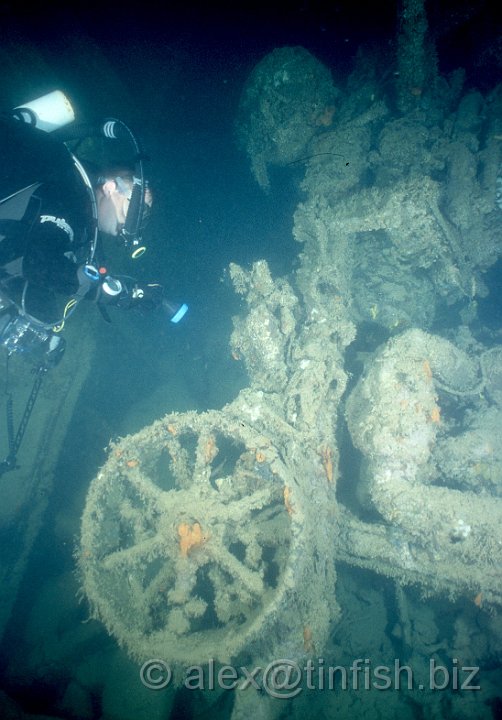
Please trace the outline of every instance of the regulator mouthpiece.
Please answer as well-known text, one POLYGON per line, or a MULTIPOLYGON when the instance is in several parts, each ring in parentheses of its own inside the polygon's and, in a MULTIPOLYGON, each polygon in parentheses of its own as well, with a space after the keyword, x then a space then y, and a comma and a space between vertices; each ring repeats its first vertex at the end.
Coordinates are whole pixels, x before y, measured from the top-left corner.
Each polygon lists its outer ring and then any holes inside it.
POLYGON ((56 90, 29 102, 14 108, 14 116, 23 121, 36 127, 41 130, 50 133, 74 121, 75 117, 73 108, 69 100, 63 92, 56 90))

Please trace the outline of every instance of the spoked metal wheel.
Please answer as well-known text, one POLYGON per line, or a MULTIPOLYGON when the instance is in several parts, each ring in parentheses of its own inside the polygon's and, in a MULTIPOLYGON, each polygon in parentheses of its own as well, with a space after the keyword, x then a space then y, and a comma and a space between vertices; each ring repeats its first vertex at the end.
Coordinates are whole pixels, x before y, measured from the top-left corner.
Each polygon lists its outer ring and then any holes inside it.
POLYGON ((162 657, 174 663, 190 664, 213 658, 226 662, 274 624, 285 595, 294 589, 294 572, 290 565, 292 555, 302 555, 301 532, 294 529, 302 517, 299 506, 295 512, 295 493, 277 451, 267 439, 238 420, 216 411, 200 415, 192 413, 170 416, 112 446, 109 459, 91 485, 82 521, 82 532, 78 558, 84 590, 95 616, 105 624, 109 632, 136 658, 162 657))

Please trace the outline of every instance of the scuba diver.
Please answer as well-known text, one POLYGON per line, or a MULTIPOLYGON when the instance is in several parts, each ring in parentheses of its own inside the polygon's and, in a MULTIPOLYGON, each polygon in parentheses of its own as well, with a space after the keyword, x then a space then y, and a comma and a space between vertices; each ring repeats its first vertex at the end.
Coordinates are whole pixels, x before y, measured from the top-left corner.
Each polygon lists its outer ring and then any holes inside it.
POLYGON ((77 125, 71 103, 61 91, 57 90, 0 116, 0 345, 7 350, 7 361, 15 353, 34 362, 36 379, 17 433, 13 431, 11 399, 8 392, 7 415, 9 454, 0 465, 0 475, 16 467, 16 455, 45 372, 59 363, 66 347, 62 331, 68 319, 83 299, 94 301, 108 321, 107 306, 148 310, 161 307, 174 324, 186 314, 187 305, 167 301, 159 283, 143 283, 134 278, 110 273, 104 260, 102 235, 117 238, 135 261, 145 252, 142 237, 152 204, 152 195, 144 174, 144 154, 135 136, 126 124, 114 117, 95 124, 77 125), (90 171, 77 157, 73 144, 97 137, 128 143, 134 154, 132 167, 117 166, 104 172, 90 171))

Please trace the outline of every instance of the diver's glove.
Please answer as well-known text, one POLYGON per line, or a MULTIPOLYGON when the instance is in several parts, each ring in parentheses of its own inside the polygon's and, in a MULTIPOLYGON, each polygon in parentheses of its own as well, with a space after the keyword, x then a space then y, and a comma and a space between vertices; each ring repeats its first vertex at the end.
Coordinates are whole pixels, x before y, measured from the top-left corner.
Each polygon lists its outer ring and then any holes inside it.
POLYGON ((130 292, 129 302, 131 307, 138 309, 144 312, 149 312, 154 310, 162 304, 163 298, 163 289, 161 285, 154 283, 148 283, 144 284, 135 283, 130 292))
POLYGON ((186 314, 188 310, 187 304, 169 300, 164 295, 164 291, 162 286, 156 283, 149 283, 144 285, 135 284, 132 290, 131 295, 130 306, 134 307, 143 312, 150 312, 159 308, 171 323, 177 324, 186 314))
POLYGON ((106 296, 107 301, 111 302, 121 309, 135 309, 146 313, 156 309, 163 303, 163 289, 161 285, 154 283, 140 283, 135 281, 127 282, 122 278, 119 279, 108 276, 102 283, 102 297, 106 296))
POLYGON ((157 283, 141 283, 128 278, 114 278, 107 275, 101 284, 100 302, 111 303, 122 309, 134 309, 144 313, 148 313, 160 308, 170 321, 176 325, 186 314, 188 307, 186 303, 174 302, 165 298, 163 286, 157 283))

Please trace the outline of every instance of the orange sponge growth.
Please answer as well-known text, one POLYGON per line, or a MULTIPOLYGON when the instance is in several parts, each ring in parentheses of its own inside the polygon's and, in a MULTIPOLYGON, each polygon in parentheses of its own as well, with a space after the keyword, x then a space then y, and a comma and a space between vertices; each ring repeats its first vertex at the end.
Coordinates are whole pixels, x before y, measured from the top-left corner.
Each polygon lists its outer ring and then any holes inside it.
POLYGON ((192 526, 187 523, 182 523, 178 526, 179 544, 182 557, 187 557, 190 551, 195 548, 199 547, 204 544, 207 539, 207 535, 204 534, 199 523, 195 522, 192 526))

